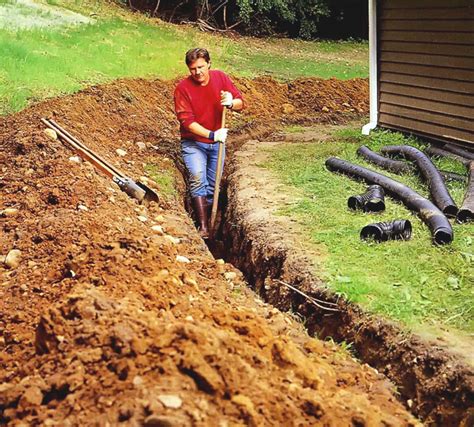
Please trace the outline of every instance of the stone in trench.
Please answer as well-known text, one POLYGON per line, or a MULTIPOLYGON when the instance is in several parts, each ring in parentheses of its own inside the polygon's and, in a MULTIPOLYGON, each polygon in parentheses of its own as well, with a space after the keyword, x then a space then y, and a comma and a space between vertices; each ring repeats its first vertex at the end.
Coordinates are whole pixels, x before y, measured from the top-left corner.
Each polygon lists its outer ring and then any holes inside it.
POLYGON ((292 114, 296 111, 295 107, 291 104, 286 103, 282 105, 282 112, 285 114, 292 114))
POLYGON ((120 149, 116 149, 116 153, 120 156, 123 157, 127 155, 127 152, 125 150, 118 148, 120 149))
POLYGON ((9 252, 5 258, 4 263, 8 268, 12 269, 16 269, 19 265, 21 261, 21 251, 17 249, 14 249, 9 251, 9 252))
POLYGON ((44 132, 48 137, 52 139, 57 140, 58 137, 56 132, 52 129, 48 128, 44 130, 44 132))
POLYGON ((1 211, 0 212, 0 216, 3 217, 12 217, 17 215, 19 211, 17 208, 7 208, 1 211))
POLYGON ((146 148, 146 144, 144 142, 140 141, 139 141, 135 143, 137 144, 136 145, 139 150, 145 150, 146 148))
POLYGON ((184 274, 183 278, 183 282, 188 285, 190 285, 196 287, 197 287, 197 281, 192 277, 187 274, 184 274))
POLYGON ((151 228, 155 234, 159 235, 163 235, 164 234, 164 230, 163 230, 162 226, 158 225, 153 225, 151 228))
POLYGON ((182 400, 179 396, 173 395, 158 395, 157 397, 160 401, 165 407, 175 409, 179 409, 182 405, 182 400))
POLYGON ((176 261, 182 263, 190 263, 190 261, 187 257, 179 255, 176 256, 176 261))
POLYGON ((158 215, 154 217, 154 220, 157 222, 161 223, 165 221, 165 219, 163 215, 158 215))
POLYGON ((82 159, 78 156, 71 156, 70 158, 69 156, 69 161, 73 162, 74 163, 79 163, 77 164, 81 163, 82 159))
POLYGON ((238 395, 234 395, 231 399, 231 401, 239 406, 244 408, 246 409, 248 413, 253 413, 255 410, 254 405, 250 398, 245 395, 241 394, 236 394, 238 395))
POLYGON ((25 392, 22 396, 21 398, 21 402, 27 406, 32 405, 37 406, 41 404, 43 399, 43 395, 40 388, 36 386, 32 386, 32 387, 27 388, 25 392))
POLYGON ((175 245, 180 243, 180 239, 170 235, 164 235, 165 239, 169 241, 173 244, 175 244, 175 245))
POLYGON ((236 279, 237 278, 237 274, 234 272, 226 272, 224 275, 224 276, 226 279, 231 281, 236 279))

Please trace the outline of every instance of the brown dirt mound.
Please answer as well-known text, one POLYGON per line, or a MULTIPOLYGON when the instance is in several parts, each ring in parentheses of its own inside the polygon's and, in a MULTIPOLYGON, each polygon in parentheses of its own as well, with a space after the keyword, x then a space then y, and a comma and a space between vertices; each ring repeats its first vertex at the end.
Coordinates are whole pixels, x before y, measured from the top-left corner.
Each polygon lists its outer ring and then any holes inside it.
MULTIPOLYGON (((51 100, 0 120, 1 208, 17 209, 3 213, 1 220, 0 254, 17 249, 22 253, 18 268, 1 267, 0 300, 0 422, 54 425, 115 424, 119 422, 147 425, 415 425, 415 421, 394 398, 390 384, 372 369, 359 364, 332 346, 308 337, 297 322, 266 305, 247 290, 238 271, 214 260, 196 233, 178 198, 170 198, 148 207, 138 205, 88 164, 70 161, 72 153, 60 143, 45 136, 39 117, 52 117, 89 146, 133 177, 144 175, 144 163, 155 163, 159 169, 175 170, 170 158, 178 158, 177 127, 171 104, 174 82, 131 80, 86 90, 76 95, 51 100), (125 158, 116 154, 117 147, 127 151, 125 158)), ((296 97, 290 86, 262 79, 253 81, 239 80, 250 106, 244 114, 234 116, 234 129, 241 133, 268 133, 279 120, 296 121, 336 120, 367 109, 367 81, 345 82, 310 80, 293 83, 302 95, 296 97), (343 96, 346 86, 362 88, 357 100, 343 96), (262 90, 274 96, 271 105, 264 105, 262 90), (318 109, 323 103, 327 110, 321 117, 318 109)), ((176 170, 176 185, 184 195, 184 182, 176 170)))

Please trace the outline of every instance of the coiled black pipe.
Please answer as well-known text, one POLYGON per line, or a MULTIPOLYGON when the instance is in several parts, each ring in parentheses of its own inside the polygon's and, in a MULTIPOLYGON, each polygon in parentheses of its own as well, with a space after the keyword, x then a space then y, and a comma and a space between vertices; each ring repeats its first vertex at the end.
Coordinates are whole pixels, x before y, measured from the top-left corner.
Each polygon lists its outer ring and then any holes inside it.
MULTIPOLYGON (((403 161, 395 160, 385 157, 371 150, 367 146, 362 146, 357 150, 357 154, 364 158, 368 161, 381 167, 387 170, 398 174, 409 173, 413 173, 416 171, 411 164, 409 164, 403 161)), ((445 180, 446 181, 454 181, 465 182, 467 178, 462 175, 447 171, 439 170, 440 173, 445 180)))
POLYGON ((405 145, 397 145, 393 146, 386 146, 381 148, 381 152, 390 156, 402 156, 407 159, 414 161, 423 176, 428 184, 432 198, 437 206, 442 210, 445 215, 452 217, 456 217, 458 209, 454 201, 450 195, 443 178, 438 170, 427 156, 417 148, 405 145))
POLYGON ((362 157, 368 161, 377 165, 385 169, 398 174, 403 173, 413 173, 414 171, 413 166, 405 162, 388 158, 381 155, 371 150, 366 146, 362 145, 357 151, 357 154, 362 157))
POLYGON ((445 157, 450 158, 459 162, 466 166, 468 166, 470 161, 466 158, 462 157, 458 155, 442 149, 430 146, 426 148, 425 147, 425 151, 429 156, 434 157, 445 157))
POLYGON ((377 184, 383 187, 387 193, 400 200, 410 209, 418 212, 419 216, 427 225, 431 231, 434 242, 438 244, 447 244, 452 242, 453 238, 453 230, 446 216, 430 201, 426 199, 412 189, 397 181, 378 173, 365 168, 337 158, 333 157, 326 160, 326 166, 330 171, 343 173, 351 177, 365 180, 369 184, 377 184))
POLYGON ((474 153, 473 153, 455 145, 447 144, 443 146, 443 149, 472 161, 474 161, 474 153))
POLYGON ((463 202, 461 207, 458 212, 457 217, 457 222, 468 222, 474 220, 474 161, 470 161, 469 175, 467 188, 463 202))

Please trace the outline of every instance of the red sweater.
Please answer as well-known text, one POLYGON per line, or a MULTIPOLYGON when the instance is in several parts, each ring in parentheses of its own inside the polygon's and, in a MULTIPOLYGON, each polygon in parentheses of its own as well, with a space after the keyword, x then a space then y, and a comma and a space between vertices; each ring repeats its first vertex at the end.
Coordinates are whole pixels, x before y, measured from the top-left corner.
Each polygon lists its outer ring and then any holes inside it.
POLYGON ((220 91, 222 90, 230 92, 234 98, 242 99, 242 95, 226 74, 218 70, 210 70, 210 80, 206 86, 202 86, 193 80, 191 76, 180 81, 175 90, 174 96, 175 112, 180 123, 180 127, 181 139, 193 140, 208 143, 213 143, 210 139, 201 137, 191 132, 188 127, 191 123, 196 122, 211 131, 215 131, 221 127, 221 119, 223 106, 220 103, 220 91))

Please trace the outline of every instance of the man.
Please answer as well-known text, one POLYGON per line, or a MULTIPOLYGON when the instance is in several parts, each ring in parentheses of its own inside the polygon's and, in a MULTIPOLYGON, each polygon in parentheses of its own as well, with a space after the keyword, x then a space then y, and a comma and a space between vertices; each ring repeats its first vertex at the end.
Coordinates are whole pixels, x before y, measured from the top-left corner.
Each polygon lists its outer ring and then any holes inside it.
POLYGON ((195 48, 188 51, 185 56, 185 61, 190 73, 188 77, 180 81, 174 92, 175 111, 180 124, 182 156, 189 175, 190 189, 194 209, 198 219, 200 236, 206 240, 209 236, 208 221, 210 210, 212 206, 216 175, 219 143, 225 143, 227 136, 228 128, 221 128, 221 121, 223 108, 238 111, 243 108, 242 95, 226 74, 218 70, 211 70, 211 62, 209 52, 202 48, 195 48))

